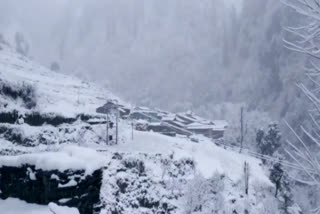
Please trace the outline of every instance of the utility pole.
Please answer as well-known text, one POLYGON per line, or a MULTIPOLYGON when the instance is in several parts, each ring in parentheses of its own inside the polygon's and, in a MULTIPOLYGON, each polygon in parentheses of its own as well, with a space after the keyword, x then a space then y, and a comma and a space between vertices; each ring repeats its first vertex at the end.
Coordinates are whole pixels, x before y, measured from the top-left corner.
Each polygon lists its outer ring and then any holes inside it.
POLYGON ((244 134, 244 109, 245 108, 241 107, 240 114, 240 150, 239 152, 241 153, 243 148, 244 134))
POLYGON ((109 145, 109 122, 110 124, 109 120, 109 116, 107 113, 106 127, 106 144, 109 145))
POLYGON ((132 137, 131 135, 133 141, 134 137, 134 125, 133 118, 131 122, 132 130, 132 137))
POLYGON ((77 89, 77 104, 80 105, 80 86, 78 86, 77 89))
POLYGON ((118 126, 119 120, 119 107, 117 102, 116 113, 116 144, 118 144, 118 135, 119 129, 118 131, 119 128, 119 124, 118 126))
POLYGON ((245 160, 244 165, 244 171, 245 187, 245 194, 248 195, 249 187, 249 162, 248 164, 245 160))

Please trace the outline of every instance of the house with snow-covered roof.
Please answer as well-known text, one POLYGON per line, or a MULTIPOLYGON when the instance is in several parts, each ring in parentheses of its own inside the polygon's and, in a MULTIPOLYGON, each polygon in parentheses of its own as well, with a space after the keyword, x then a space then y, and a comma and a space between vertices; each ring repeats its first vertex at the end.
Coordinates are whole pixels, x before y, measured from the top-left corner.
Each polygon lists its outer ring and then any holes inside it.
POLYGON ((147 130, 156 132, 172 136, 179 135, 191 136, 193 134, 199 134, 203 135, 212 139, 217 139, 223 137, 225 129, 227 128, 227 122, 222 120, 212 121, 208 120, 196 115, 190 111, 181 113, 173 113, 159 110, 155 110, 145 107, 136 107, 131 113, 129 117, 134 120, 138 121, 142 120, 148 122, 147 130))
POLYGON ((130 108, 118 103, 118 101, 116 100, 108 100, 107 103, 102 106, 97 108, 96 111, 97 113, 106 114, 113 114, 117 111, 119 111, 119 113, 120 117, 125 119, 126 118, 129 116, 130 112, 130 108))
POLYGON ((175 117, 171 122, 181 124, 183 124, 186 129, 191 132, 195 134, 200 134, 213 139, 218 139, 223 137, 225 131, 229 124, 225 121, 221 120, 212 121, 208 120, 196 115, 190 111, 187 112, 181 113, 177 113, 175 117))
POLYGON ((193 134, 185 128, 184 124, 178 125, 170 122, 169 118, 172 114, 167 112, 158 110, 154 110, 144 107, 136 107, 131 113, 129 117, 131 119, 139 122, 140 121, 146 121, 148 122, 147 126, 147 130, 156 132, 167 135, 174 136, 178 134, 178 135, 182 135, 189 136, 193 134))
POLYGON ((195 122, 197 123, 192 123, 188 125, 187 126, 187 130, 188 130, 196 134, 200 134, 212 139, 218 139, 223 137, 226 128, 222 126, 216 125, 215 123, 205 124, 199 123, 195 122))
POLYGON ((151 109, 146 107, 135 107, 132 111, 129 116, 130 119, 135 120, 144 120, 150 122, 157 122, 161 121, 161 117, 159 116, 157 111, 151 109))

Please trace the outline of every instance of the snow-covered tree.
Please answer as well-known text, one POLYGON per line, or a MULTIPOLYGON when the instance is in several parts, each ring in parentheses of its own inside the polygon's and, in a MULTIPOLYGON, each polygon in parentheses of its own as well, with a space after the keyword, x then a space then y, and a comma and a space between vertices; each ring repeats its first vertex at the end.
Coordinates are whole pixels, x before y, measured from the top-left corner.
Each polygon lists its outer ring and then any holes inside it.
POLYGON ((54 61, 55 62, 52 62, 50 66, 50 70, 58 72, 59 70, 60 72, 60 64, 59 66, 58 62, 54 61))
POLYGON ((281 146, 281 141, 280 143, 281 138, 281 134, 277 123, 273 123, 269 124, 267 133, 264 133, 264 131, 260 129, 257 133, 256 140, 258 148, 261 154, 272 156, 279 147, 281 146))
POLYGON ((275 162, 270 170, 270 177, 269 175, 270 180, 274 183, 276 188, 275 193, 275 197, 279 199, 280 203, 280 207, 281 213, 286 214, 297 214, 301 213, 301 210, 299 206, 294 203, 292 189, 291 190, 292 185, 292 181, 291 183, 288 175, 284 170, 282 165, 281 162, 276 162, 276 164, 275 162))
POLYGON ((224 187, 224 176, 220 174, 216 173, 209 179, 205 179, 201 174, 196 174, 193 180, 191 180, 188 184, 185 195, 185 203, 184 205, 186 214, 190 214, 199 212, 200 213, 207 213, 220 214, 224 213, 224 198, 222 194, 224 187))
POLYGON ((22 33, 18 32, 15 35, 16 51, 21 54, 25 56, 27 56, 29 51, 29 46, 22 33))
MULTIPOLYGON (((284 4, 295 11, 297 16, 301 16, 302 22, 298 25, 285 28, 290 34, 290 38, 283 39, 287 48, 296 52, 304 54, 308 58, 305 64, 306 76, 309 82, 305 83, 298 83, 296 84, 311 102, 314 107, 309 111, 311 128, 301 127, 302 136, 288 124, 287 124, 297 139, 297 145, 289 141, 288 142, 292 149, 287 152, 299 165, 310 179, 304 182, 318 188, 320 187, 320 163, 318 149, 320 149, 320 125, 319 121, 320 107, 320 95, 319 91, 320 87, 320 39, 320 4, 319 0, 283 0, 284 4)), ((320 203, 313 209, 314 213, 320 213, 320 203)))
POLYGON ((276 188, 275 193, 275 197, 279 196, 278 195, 278 193, 281 188, 283 178, 284 174, 284 169, 283 171, 281 163, 275 163, 270 171, 270 180, 275 184, 276 188))

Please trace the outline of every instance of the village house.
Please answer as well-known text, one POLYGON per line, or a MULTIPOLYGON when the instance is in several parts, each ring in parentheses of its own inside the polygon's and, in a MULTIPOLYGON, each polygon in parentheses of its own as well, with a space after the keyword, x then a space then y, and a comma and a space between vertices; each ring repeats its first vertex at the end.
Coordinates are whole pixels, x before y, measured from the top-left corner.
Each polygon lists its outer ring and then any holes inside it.
POLYGON ((139 124, 139 121, 147 121, 148 123, 146 128, 148 131, 152 131, 171 136, 180 135, 182 135, 189 136, 193 134, 189 131, 183 128, 167 122, 162 119, 167 113, 163 111, 156 110, 152 110, 148 108, 144 107, 136 107, 132 112, 129 117, 129 118, 138 122, 139 124))
POLYGON ((169 114, 161 119, 164 121, 175 126, 185 129, 190 132, 196 134, 200 134, 213 139, 218 139, 223 137, 226 129, 228 125, 226 121, 210 121, 206 119, 200 117, 196 115, 191 112, 187 112, 185 113, 169 114))
POLYGON ((228 125, 226 121, 211 121, 198 116, 191 112, 173 113, 157 109, 152 109, 145 107, 136 107, 132 110, 121 105, 117 104, 117 101, 109 100, 105 105, 100 107, 95 110, 99 113, 110 114, 115 111, 118 111, 121 118, 124 119, 129 119, 135 121, 135 125, 137 130, 144 131, 152 131, 171 136, 181 135, 189 137, 194 134, 200 134, 212 139, 218 139, 223 137, 226 129, 228 125))
POLYGON ((115 114, 117 110, 118 112, 119 110, 119 116, 123 119, 127 119, 130 114, 130 108, 128 107, 123 106, 125 105, 118 104, 117 100, 108 100, 106 104, 96 109, 97 114, 98 113, 105 114, 115 114))
POLYGON ((138 107, 134 108, 129 116, 130 119, 135 120, 143 120, 147 121, 151 123, 152 122, 157 122, 161 121, 161 118, 158 117, 157 112, 154 111, 146 107, 138 107))
POLYGON ((210 121, 206 119, 200 117, 196 115, 191 112, 179 113, 176 114, 164 111, 158 110, 154 110, 144 107, 136 107, 133 111, 129 117, 137 121, 142 120, 148 122, 146 130, 157 132, 168 135, 172 136, 177 134, 180 135, 190 136, 194 134, 200 134, 210 138, 215 139, 222 138, 227 127, 227 121, 210 121))
POLYGON ((215 124, 215 123, 210 124, 192 123, 187 126, 187 130, 188 130, 196 134, 201 134, 209 138, 214 139, 218 139, 223 137, 224 136, 224 132, 226 128, 215 124))

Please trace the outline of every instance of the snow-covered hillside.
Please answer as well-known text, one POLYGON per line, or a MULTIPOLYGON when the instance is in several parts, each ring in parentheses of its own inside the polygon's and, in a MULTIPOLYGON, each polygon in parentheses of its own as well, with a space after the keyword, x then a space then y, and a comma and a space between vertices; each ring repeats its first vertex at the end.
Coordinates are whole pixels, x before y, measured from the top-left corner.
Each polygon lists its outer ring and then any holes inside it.
MULTIPOLYGON (((36 107, 38 111, 44 112, 57 113, 67 116, 74 116, 80 113, 86 113, 93 114, 96 108, 104 104, 107 99, 119 99, 104 88, 81 80, 77 78, 50 71, 46 68, 16 53, 6 46, 2 45, 2 49, 0 53, 0 84, 8 84, 14 87, 23 87, 23 85, 29 85, 35 88, 35 98, 37 103, 36 107)), ((0 95, 2 102, 6 102, 11 108, 19 109, 21 112, 21 104, 19 101, 6 98, 0 95)))
MULTIPOLYGON (((198 136, 200 140, 196 143, 187 138, 164 136, 156 133, 134 131, 132 140, 131 121, 121 120, 119 134, 120 140, 118 145, 105 145, 105 124, 91 125, 84 120, 77 118, 79 114, 88 117, 105 117, 96 113, 96 109, 105 103, 107 99, 118 99, 112 93, 94 84, 84 82, 76 78, 53 72, 15 53, 7 47, 0 44, 0 117, 0 149, 0 155, 22 155, 26 153, 39 153, 47 151, 57 151, 60 147, 70 144, 95 149, 105 157, 104 164, 104 175, 101 193, 102 214, 113 213, 212 213, 276 213, 277 208, 266 206, 270 201, 275 200, 272 196, 274 188, 259 160, 219 147, 207 138, 198 136), (249 193, 245 194, 244 177, 244 162, 249 164, 250 171, 249 182, 249 193), (36 122, 43 119, 43 123, 36 122), (53 119, 60 122, 52 122, 53 119)), ((5 202, 0 201, 0 207, 10 208, 14 201, 10 200, 5 202)), ((42 157, 40 153, 36 157, 42 157)))

